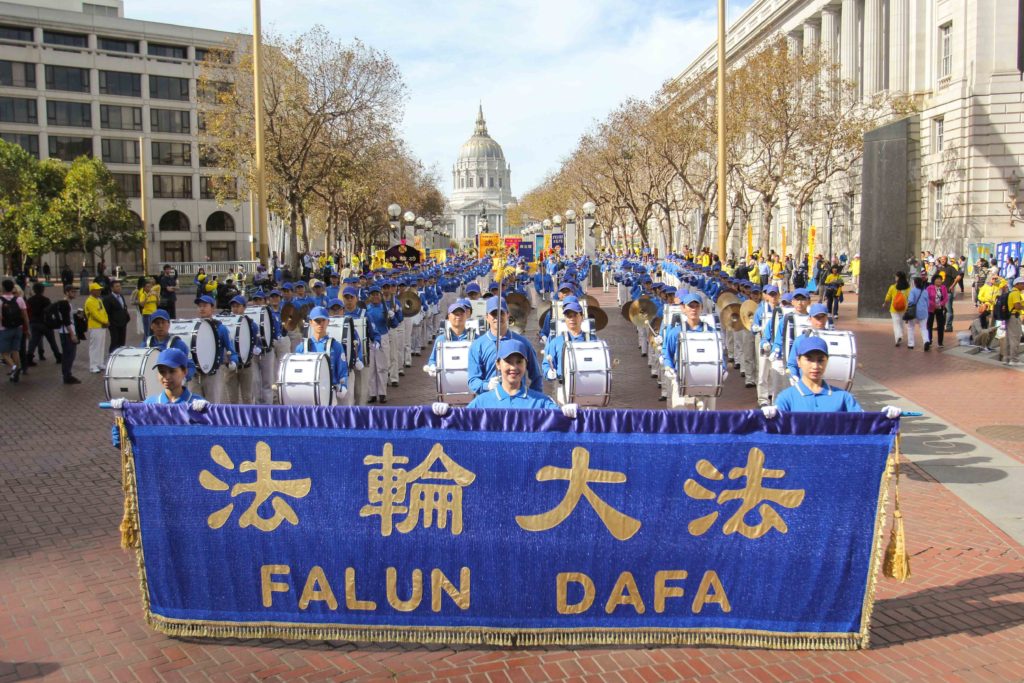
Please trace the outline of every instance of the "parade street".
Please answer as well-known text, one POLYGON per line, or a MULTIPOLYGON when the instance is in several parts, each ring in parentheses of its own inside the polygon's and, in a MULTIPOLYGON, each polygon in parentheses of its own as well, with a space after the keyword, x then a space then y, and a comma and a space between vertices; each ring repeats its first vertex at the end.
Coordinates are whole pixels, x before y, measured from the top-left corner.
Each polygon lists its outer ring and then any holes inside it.
MULTIPOLYGON (((96 408, 103 395, 102 374, 90 374, 82 352, 75 369, 83 384, 64 387, 52 358, 32 369, 19 383, 0 385, 4 442, 0 455, 0 683, 27 680, 64 681, 486 681, 588 680, 615 681, 918 681, 1021 681, 1024 668, 1024 435, 1018 398, 1024 390, 1024 371, 963 353, 948 336, 946 349, 894 349, 889 321, 857 321, 855 295, 848 295, 841 309, 840 325, 857 333, 858 371, 854 392, 867 411, 889 404, 924 412, 924 417, 903 417, 901 495, 913 575, 906 583, 879 578, 869 650, 838 652, 682 647, 495 648, 433 645, 373 645, 342 642, 228 641, 169 638, 144 624, 136 554, 120 550, 118 526, 124 513, 119 454, 110 444, 110 413, 96 408)), ((618 314, 614 296, 593 289, 611 321, 600 336, 610 344, 614 365, 612 408, 661 409, 657 389, 637 349, 635 329, 618 314)), ((390 393, 389 406, 425 405, 436 399, 431 378, 421 370, 422 356, 390 393)), ((754 390, 744 388, 739 371, 731 371, 718 410, 750 409, 755 405, 754 390)), ((967 320, 968 303, 957 301, 957 318, 967 320)), ((527 335, 536 338, 536 324, 532 320, 527 335)), ((127 342, 138 344, 133 325, 127 342)))

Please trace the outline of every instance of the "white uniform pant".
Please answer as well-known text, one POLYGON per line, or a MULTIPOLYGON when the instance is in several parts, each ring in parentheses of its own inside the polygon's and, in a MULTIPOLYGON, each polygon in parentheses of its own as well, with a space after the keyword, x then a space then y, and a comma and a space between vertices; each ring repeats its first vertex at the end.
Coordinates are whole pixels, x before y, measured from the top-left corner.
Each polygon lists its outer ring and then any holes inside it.
POLYGON ((254 404, 253 396, 254 376, 254 366, 245 367, 240 364, 234 371, 223 368, 217 374, 224 373, 226 402, 232 404, 254 404))
POLYGON ((277 363, 277 356, 274 347, 265 351, 254 361, 254 365, 257 369, 257 377, 254 377, 254 398, 257 404, 272 405, 274 401, 273 385, 276 381, 277 363))
POLYGON ((403 344, 401 331, 403 323, 397 327, 390 329, 386 336, 388 338, 387 373, 388 380, 392 382, 399 382, 399 372, 403 364, 403 344))
POLYGON ((610 290, 611 278, 609 273, 602 273, 603 293, 608 293, 610 290))
POLYGON ((894 341, 899 341, 903 339, 903 334, 904 322, 902 318, 903 313, 899 312, 891 312, 891 316, 894 335, 894 341))
POLYGON ((734 333, 738 355, 737 360, 740 364, 740 368, 746 377, 746 381, 753 382, 757 371, 756 366, 756 360, 754 356, 754 341, 752 333, 746 330, 739 330, 734 333))
POLYGON ((918 327, 923 343, 928 343, 930 339, 926 319, 914 318, 916 319, 907 322, 907 347, 912 349, 915 345, 915 336, 914 329, 915 325, 918 327))
POLYGON ((189 383, 189 390, 201 396, 206 400, 212 403, 220 404, 224 403, 224 397, 225 379, 224 375, 226 368, 222 365, 215 374, 204 374, 198 371, 189 383))
POLYGON ((637 331, 638 337, 638 341, 640 349, 643 354, 647 354, 649 350, 649 341, 646 328, 639 328, 638 326, 637 331))
POLYGON ((626 297, 625 285, 621 283, 617 283, 616 289, 617 293, 616 302, 617 300, 617 305, 621 307, 628 299, 626 297))
POLYGON ((350 394, 353 398, 353 405, 366 405, 370 395, 369 390, 369 377, 372 369, 367 365, 361 370, 350 369, 348 385, 350 394))
POLYGON ((679 386, 677 380, 672 380, 671 385, 671 391, 668 398, 669 404, 669 408, 673 410, 697 410, 712 411, 716 409, 717 397, 699 397, 683 395, 679 393, 679 386))
MULTIPOLYGON (((369 354, 370 364, 369 368, 370 374, 368 383, 369 391, 368 397, 386 396, 389 377, 389 369, 392 357, 391 348, 391 333, 381 336, 380 349, 370 348, 369 354)), ((394 375, 397 382, 397 366, 394 375)))
MULTIPOLYGON (((87 335, 89 343, 89 359, 90 371, 99 370, 104 370, 106 365, 106 354, 109 342, 109 331, 105 328, 88 329, 87 335)), ((25 363, 26 359, 22 358, 20 362, 25 363)))
POLYGON ((768 354, 763 354, 758 350, 756 356, 757 364, 757 399, 759 405, 767 405, 772 402, 773 398, 778 392, 778 386, 779 374, 772 370, 770 358, 768 354))
MULTIPOLYGON (((402 367, 411 367, 412 359, 411 355, 412 347, 413 328, 414 326, 411 318, 405 318, 400 327, 402 331, 403 341, 402 354, 401 359, 402 363, 402 367)), ((404 374, 404 370, 400 367, 400 374, 404 374)))

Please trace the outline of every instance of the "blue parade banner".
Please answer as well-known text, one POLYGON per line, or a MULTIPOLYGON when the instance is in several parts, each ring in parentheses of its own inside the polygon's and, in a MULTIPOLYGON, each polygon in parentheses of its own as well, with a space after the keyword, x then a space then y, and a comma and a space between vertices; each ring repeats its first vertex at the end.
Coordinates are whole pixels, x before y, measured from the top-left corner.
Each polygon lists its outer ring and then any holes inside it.
POLYGON ((559 254, 560 253, 564 252, 564 233, 551 233, 551 249, 557 249, 559 254))
POLYGON ((532 262, 534 259, 534 244, 526 238, 518 244, 518 256, 527 260, 527 262, 532 262))
POLYGON ((899 423, 878 414, 786 414, 769 421, 759 412, 696 412, 586 409, 572 421, 558 411, 454 410, 442 419, 426 408, 334 408, 214 405, 202 414, 175 407, 128 403, 121 419, 126 501, 121 541, 138 550, 146 617, 151 626, 170 635, 534 645, 573 644, 712 644, 786 648, 851 649, 867 646, 884 515, 887 463, 899 423))

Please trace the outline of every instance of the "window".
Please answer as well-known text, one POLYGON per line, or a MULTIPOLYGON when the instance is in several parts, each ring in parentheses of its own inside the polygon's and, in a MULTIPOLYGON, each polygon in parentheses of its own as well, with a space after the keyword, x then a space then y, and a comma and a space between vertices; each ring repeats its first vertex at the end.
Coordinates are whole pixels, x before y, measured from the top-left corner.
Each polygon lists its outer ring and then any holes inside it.
POLYGON ((103 16, 115 17, 119 16, 117 7, 82 2, 82 10, 84 14, 89 14, 103 16))
POLYGON ((44 30, 43 35, 43 41, 45 44, 66 46, 80 48, 88 48, 88 40, 86 35, 44 30))
POLYGON ((216 81, 205 81, 198 84, 198 96, 201 101, 216 104, 221 102, 221 95, 231 92, 233 87, 230 82, 216 81))
POLYGON ((154 43, 148 43, 148 54, 152 56, 176 59, 187 59, 187 48, 182 46, 178 46, 154 43))
POLYGON ((20 146, 31 155, 38 159, 39 157, 39 139, 38 135, 17 133, 0 133, 0 138, 6 142, 20 146))
POLYGON ((152 132, 173 133, 180 133, 187 134, 191 132, 190 123, 190 115, 189 111, 173 110, 151 109, 151 124, 150 128, 152 132))
POLYGON ((37 103, 35 99, 28 99, 5 97, 0 97, 0 121, 14 123, 37 123, 37 103))
POLYGON ((90 83, 89 70, 80 68, 46 65, 45 70, 46 89, 52 90, 89 93, 90 89, 90 83))
POLYGON ((941 182, 937 182, 932 185, 932 230, 934 238, 938 238, 940 234, 943 220, 943 200, 944 184, 941 182))
POLYGON ((167 241, 161 242, 162 252, 162 260, 165 262, 177 263, 190 261, 190 251, 191 243, 183 241, 167 241))
POLYGON ((153 196, 159 198, 192 198, 192 177, 181 175, 153 175, 153 196))
POLYGON ((142 111, 141 107, 136 107, 100 104, 100 114, 101 128, 105 129, 120 130, 131 130, 142 131, 142 111))
POLYGON ((162 165, 191 166, 191 144, 187 142, 183 143, 175 142, 160 142, 154 141, 152 144, 152 163, 162 165))
POLYGON ((494 188, 494 178, 492 177, 488 177, 488 187, 490 188, 494 188))
POLYGON ((501 188, 503 187, 503 178, 499 177, 498 180, 498 187, 501 188))
POLYGON ((218 191, 223 191, 225 197, 233 199, 237 197, 237 187, 234 178, 219 176, 200 176, 200 199, 216 199, 218 191))
POLYGON ((187 216, 183 213, 175 209, 164 214, 160 219, 159 226, 159 230, 175 230, 186 231, 190 230, 190 222, 187 216))
POLYGON ((189 101, 189 79, 163 76, 155 76, 151 75, 149 78, 149 96, 152 98, 185 101, 189 101))
POLYGON ((36 78, 35 65, 28 63, 0 60, 0 85, 18 87, 23 87, 36 88, 36 78))
POLYGON ((478 177, 477 180, 477 187, 479 188, 483 188, 484 186, 484 178, 482 177, 478 177))
POLYGON ((199 163, 200 167, 218 167, 221 165, 216 148, 210 145, 204 144, 199 144, 199 163))
POLYGON ((33 29, 29 27, 0 26, 0 40, 8 40, 30 42, 34 42, 33 29))
POLYGON ((48 125, 58 126, 91 127, 91 105, 87 102, 70 102, 49 100, 47 104, 47 121, 48 125))
POLYGON ((139 45, 138 41, 128 40, 115 38, 97 37, 98 50, 127 53, 132 54, 139 54, 139 45))
POLYGON ((87 137, 82 137, 60 136, 50 135, 48 140, 49 144, 49 157, 71 162, 82 155, 92 157, 93 153, 92 139, 87 137))
POLYGON ((123 196, 127 198, 137 198, 141 196, 140 187, 140 176, 137 174, 123 173, 112 173, 111 175, 121 191, 123 196))
POLYGON ((231 241, 211 241, 207 243, 208 245, 208 252, 209 260, 214 262, 221 261, 234 261, 236 257, 235 254, 235 242, 231 241))
POLYGON ((233 60, 233 53, 228 50, 220 48, 207 48, 195 47, 195 61, 207 61, 211 63, 226 64, 230 64, 233 60))
POLYGON ((139 141, 132 139, 118 139, 102 138, 101 145, 102 160, 106 163, 114 163, 135 164, 139 164, 139 141))
POLYGON ((235 223, 233 217, 229 214, 223 211, 217 211, 207 216, 206 227, 206 231, 235 231, 235 223))
POLYGON ((940 117, 933 120, 933 152, 939 152, 943 151, 944 133, 944 119, 940 117))
POLYGON ((141 75, 132 73, 111 71, 99 71, 99 86, 101 94, 131 97, 141 97, 141 75))
POLYGON ((945 79, 951 77, 952 67, 952 23, 947 23, 939 28, 939 48, 940 52, 939 75, 939 79, 945 79))

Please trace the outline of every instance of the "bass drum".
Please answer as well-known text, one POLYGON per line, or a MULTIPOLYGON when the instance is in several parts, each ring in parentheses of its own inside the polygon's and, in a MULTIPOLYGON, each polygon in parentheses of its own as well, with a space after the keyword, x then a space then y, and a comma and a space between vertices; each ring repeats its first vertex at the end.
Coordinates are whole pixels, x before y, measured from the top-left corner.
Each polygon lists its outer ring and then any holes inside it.
POLYGON ((856 371, 856 344, 853 332, 846 330, 817 330, 812 333, 823 339, 828 346, 829 352, 828 361, 824 375, 824 380, 834 387, 850 391, 853 385, 856 371))
MULTIPOLYGON (((330 318, 328 322, 327 335, 335 341, 343 346, 345 351, 345 355, 350 367, 354 365, 355 361, 353 354, 355 329, 353 323, 353 319, 348 317, 341 317, 337 318, 330 318)), ((312 337, 312 327, 310 327, 307 337, 312 337)))
POLYGON ((468 341, 450 341, 446 339, 439 345, 435 359, 437 368, 436 381, 438 400, 454 405, 466 405, 471 402, 475 395, 470 389, 468 383, 468 375, 469 353, 472 342, 468 341))
MULTIPOLYGON (((369 365, 368 352, 370 345, 370 341, 367 335, 367 320, 364 316, 359 318, 353 317, 346 318, 351 321, 353 326, 356 337, 359 342, 359 358, 365 365, 369 365)), ((347 357, 351 365, 354 365, 356 358, 353 353, 348 353, 347 357)))
POLYGON ((106 366, 104 384, 107 401, 117 398, 124 398, 130 401, 143 401, 150 396, 159 394, 162 389, 160 378, 156 365, 160 351, 156 348, 121 347, 111 353, 106 366))
POLYGON ((252 360, 253 341, 249 319, 246 315, 217 315, 216 319, 227 328, 239 357, 241 365, 246 365, 252 360))
POLYGON ((607 407, 610 402, 610 392, 612 378, 610 352, 605 340, 596 340, 577 342, 567 340, 564 347, 562 359, 563 382, 556 394, 561 404, 572 403, 588 407, 607 407))
POLYGON ((291 353, 283 356, 279 365, 278 384, 279 403, 283 405, 328 406, 333 402, 334 394, 331 389, 331 378, 328 355, 324 353, 291 353))
POLYGON ((679 395, 695 397, 716 397, 721 395, 724 382, 724 350, 719 333, 700 332, 680 333, 676 360, 676 367, 678 390, 679 395))
POLYGON ((253 340, 253 344, 258 343, 264 351, 270 348, 275 338, 274 333, 274 327, 272 315, 270 308, 266 306, 250 306, 245 309, 245 315, 256 324, 260 331, 259 340, 253 340))
POLYGON ((216 371, 220 364, 221 352, 221 343, 213 322, 203 319, 172 320, 169 329, 169 336, 180 338, 185 345, 189 349, 190 355, 198 371, 204 374, 210 374, 216 371))

